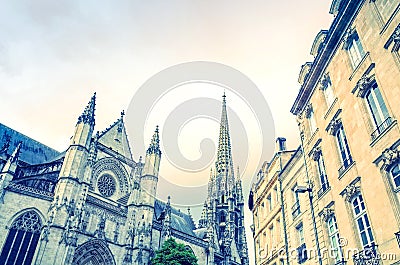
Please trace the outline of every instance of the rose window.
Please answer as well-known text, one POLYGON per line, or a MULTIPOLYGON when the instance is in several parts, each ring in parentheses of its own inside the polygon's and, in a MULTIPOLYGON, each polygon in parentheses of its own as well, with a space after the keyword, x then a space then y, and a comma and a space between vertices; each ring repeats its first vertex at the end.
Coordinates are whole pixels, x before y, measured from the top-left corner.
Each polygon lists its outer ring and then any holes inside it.
POLYGON ((103 196, 108 197, 112 196, 115 193, 116 189, 116 185, 115 181, 113 177, 107 174, 103 174, 105 175, 100 176, 97 182, 97 186, 99 191, 103 196))

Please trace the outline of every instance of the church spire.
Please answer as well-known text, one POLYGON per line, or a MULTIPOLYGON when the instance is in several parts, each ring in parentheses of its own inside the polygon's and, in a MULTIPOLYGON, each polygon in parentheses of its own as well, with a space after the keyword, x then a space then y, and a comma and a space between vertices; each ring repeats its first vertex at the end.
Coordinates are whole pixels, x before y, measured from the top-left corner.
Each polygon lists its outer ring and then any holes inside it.
POLYGON ((229 132, 229 128, 227 112, 226 105, 226 96, 224 91, 222 102, 222 109, 220 125, 220 129, 218 149, 216 165, 216 174, 222 174, 225 176, 234 174, 233 169, 230 138, 229 132))
POLYGON ((88 104, 81 115, 79 116, 77 124, 78 123, 84 123, 93 126, 95 125, 95 117, 94 119, 95 114, 95 110, 96 92, 95 92, 88 104))
POLYGON ((159 144, 159 130, 158 125, 157 125, 151 141, 151 143, 148 149, 147 150, 147 154, 154 154, 161 155, 161 152, 159 144))

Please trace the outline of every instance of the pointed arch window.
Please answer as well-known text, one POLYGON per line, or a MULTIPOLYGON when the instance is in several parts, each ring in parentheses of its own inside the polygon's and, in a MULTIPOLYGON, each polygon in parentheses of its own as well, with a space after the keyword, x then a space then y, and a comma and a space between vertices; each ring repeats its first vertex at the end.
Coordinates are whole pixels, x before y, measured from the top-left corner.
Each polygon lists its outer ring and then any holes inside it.
POLYGON ((12 224, 9 231, 7 238, 5 242, 0 256, 0 260, 6 265, 12 265, 16 264, 25 265, 31 265, 33 257, 39 240, 41 228, 42 226, 40 218, 36 212, 32 211, 29 211, 24 213, 15 220, 12 224))

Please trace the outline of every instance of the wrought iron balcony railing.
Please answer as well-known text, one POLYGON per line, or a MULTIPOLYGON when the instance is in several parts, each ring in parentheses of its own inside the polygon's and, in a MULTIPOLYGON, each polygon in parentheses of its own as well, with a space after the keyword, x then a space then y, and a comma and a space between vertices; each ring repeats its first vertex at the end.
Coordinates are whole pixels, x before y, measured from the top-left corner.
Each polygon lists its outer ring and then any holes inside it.
POLYGON ((364 249, 354 255, 353 256, 354 265, 378 265, 380 264, 380 260, 377 249, 377 244, 376 246, 374 243, 369 246, 364 247, 364 249))
POLYGON ((383 131, 385 131, 392 123, 392 119, 393 118, 389 117, 381 123, 375 130, 371 135, 371 138, 373 142, 383 131))

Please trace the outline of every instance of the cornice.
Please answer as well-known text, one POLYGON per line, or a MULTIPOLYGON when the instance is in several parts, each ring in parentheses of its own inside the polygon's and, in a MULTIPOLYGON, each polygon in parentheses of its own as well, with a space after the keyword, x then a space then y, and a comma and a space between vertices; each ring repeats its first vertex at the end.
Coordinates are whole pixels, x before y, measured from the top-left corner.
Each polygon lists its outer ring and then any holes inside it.
POLYGON ((353 22, 365 0, 349 0, 343 11, 335 18, 326 37, 326 42, 324 47, 315 59, 312 65, 307 78, 302 85, 293 105, 290 111, 292 114, 297 115, 303 111, 314 90, 318 85, 318 81, 323 74, 327 66, 341 43, 341 40, 347 29, 351 24, 353 22))

